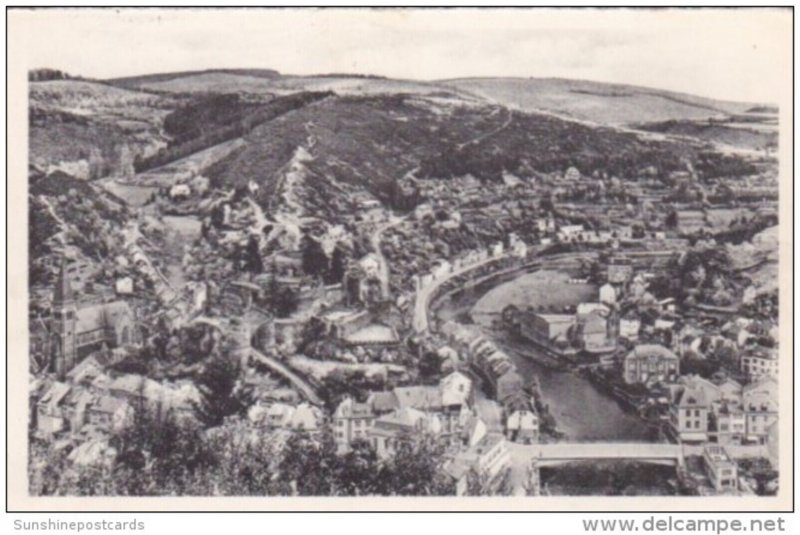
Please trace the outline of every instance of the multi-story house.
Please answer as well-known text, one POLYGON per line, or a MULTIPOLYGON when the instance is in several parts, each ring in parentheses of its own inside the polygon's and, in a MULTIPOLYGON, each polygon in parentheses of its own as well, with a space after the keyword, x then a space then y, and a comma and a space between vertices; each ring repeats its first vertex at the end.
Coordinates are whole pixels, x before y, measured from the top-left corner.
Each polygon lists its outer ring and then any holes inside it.
POLYGON ((100 395, 92 403, 87 406, 86 413, 86 422, 106 432, 117 431, 128 425, 133 420, 133 410, 127 401, 106 395, 100 395))
POLYGON ((746 417, 746 440, 760 444, 768 444, 770 428, 778 419, 778 384, 775 378, 769 377, 759 382, 745 386, 743 390, 743 407, 746 417))
POLYGON ((67 421, 64 416, 61 404, 63 400, 70 391, 70 387, 67 383, 54 382, 44 393, 37 403, 37 429, 41 432, 47 434, 52 434, 57 433, 63 430, 67 427, 67 421))
POLYGON ((633 314, 627 314, 619 319, 619 328, 618 326, 619 336, 627 339, 631 341, 635 341, 638 340, 639 334, 641 327, 641 320, 633 314))
POLYGON ((394 455, 401 444, 413 442, 422 438, 426 435, 437 436, 441 433, 442 427, 438 415, 423 412, 412 408, 406 407, 376 418, 367 432, 367 441, 372 446, 379 457, 384 458, 394 455))
POLYGON ((740 405, 736 404, 731 404, 723 402, 714 413, 716 440, 719 445, 740 444, 744 441, 746 435, 746 419, 745 414, 740 405))
MULTIPOLYGON (((472 394, 472 379, 460 372, 456 371, 443 378, 437 386, 416 386, 398 387, 386 392, 373 392, 365 403, 358 403, 348 397, 340 403, 333 415, 334 437, 339 451, 347 451, 354 440, 369 438, 370 432, 380 418, 386 416, 383 428, 389 435, 396 435, 396 429, 409 427, 395 421, 399 412, 408 409, 436 418, 436 434, 452 441, 458 441, 471 404, 472 394)), ((403 413, 404 418, 413 413, 403 413)))
POLYGON ((654 344, 643 344, 637 346, 625 356, 623 363, 623 379, 627 384, 664 382, 676 380, 679 370, 679 360, 676 354, 662 346, 654 344))
POLYGON ((762 350, 751 350, 744 353, 740 358, 741 370, 752 380, 758 380, 764 377, 777 377, 779 372, 778 367, 778 354, 776 350, 764 349, 762 350))
POLYGON ((669 430, 675 439, 681 442, 702 443, 708 441, 708 426, 710 407, 710 403, 702 389, 697 387, 680 385, 672 388, 672 398, 670 406, 670 423, 669 430))
POLYGON ((507 442, 501 433, 487 433, 477 443, 466 450, 458 453, 444 467, 445 472, 453 479, 457 496, 466 493, 470 474, 476 476, 485 482, 488 487, 492 487, 511 466, 511 457, 507 442))
POLYGON ((717 445, 708 444, 704 448, 703 458, 705 471, 713 487, 719 492, 730 491, 734 491, 738 488, 737 465, 728 454, 724 447, 717 445))
POLYGON ((508 440, 513 442, 530 443, 537 443, 539 439, 539 419, 537 414, 531 410, 516 410, 509 415, 506 422, 506 432, 508 440))
POLYGON ((599 302, 609 305, 615 305, 617 298, 617 293, 615 287, 609 283, 607 283, 599 288, 599 302))
POLYGON ((727 403, 731 403, 741 405, 742 401, 742 396, 743 390, 742 385, 733 379, 727 378, 718 384, 720 394, 720 400, 727 403))
POLYGON ((348 397, 343 400, 339 405, 333 415, 334 440, 339 452, 345 452, 349 450, 351 444, 357 440, 366 440, 368 431, 376 417, 370 405, 363 403, 359 403, 348 397))

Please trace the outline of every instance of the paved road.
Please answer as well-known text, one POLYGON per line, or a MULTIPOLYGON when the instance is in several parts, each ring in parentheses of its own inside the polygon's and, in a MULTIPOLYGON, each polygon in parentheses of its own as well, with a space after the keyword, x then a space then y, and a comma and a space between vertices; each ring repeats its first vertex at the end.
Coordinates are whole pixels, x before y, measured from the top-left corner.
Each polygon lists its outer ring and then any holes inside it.
POLYGON ((254 348, 250 348, 250 356, 259 362, 263 364, 286 379, 301 392, 306 399, 313 404, 318 405, 322 405, 323 401, 312 386, 308 382, 282 363, 273 358, 269 357, 263 353, 254 348))
POLYGON ((381 261, 382 276, 383 286, 381 290, 384 296, 389 296, 389 273, 388 264, 381 250, 381 244, 383 233, 390 228, 397 226, 404 222, 408 216, 403 217, 390 217, 390 220, 386 223, 376 228, 371 234, 370 239, 371 245, 374 251, 379 257, 381 261))
POLYGON ((144 237, 139 228, 138 223, 134 222, 127 227, 122 231, 125 247, 132 261, 135 265, 134 259, 138 253, 146 264, 147 270, 142 270, 146 275, 150 277, 154 285, 156 294, 165 306, 171 306, 182 299, 181 294, 171 284, 169 280, 154 263, 148 254, 137 242, 144 237))
POLYGON ((414 308, 413 326, 416 332, 421 333, 427 332, 429 326, 428 315, 428 310, 430 299, 442 285, 453 278, 488 264, 506 257, 508 255, 504 255, 500 257, 490 257, 482 261, 475 263, 452 272, 446 276, 436 280, 416 293, 414 308))

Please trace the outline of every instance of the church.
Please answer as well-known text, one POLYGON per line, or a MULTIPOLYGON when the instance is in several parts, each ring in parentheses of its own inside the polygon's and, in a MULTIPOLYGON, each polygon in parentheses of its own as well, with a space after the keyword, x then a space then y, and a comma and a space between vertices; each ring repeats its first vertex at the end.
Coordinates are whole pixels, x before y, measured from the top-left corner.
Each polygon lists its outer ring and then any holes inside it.
POLYGON ((112 348, 136 343, 138 337, 135 330, 135 320, 133 312, 127 303, 123 301, 80 303, 77 299, 65 266, 62 264, 54 291, 52 303, 52 315, 48 326, 49 346, 49 370, 62 377, 79 362, 92 353, 105 347, 112 348))

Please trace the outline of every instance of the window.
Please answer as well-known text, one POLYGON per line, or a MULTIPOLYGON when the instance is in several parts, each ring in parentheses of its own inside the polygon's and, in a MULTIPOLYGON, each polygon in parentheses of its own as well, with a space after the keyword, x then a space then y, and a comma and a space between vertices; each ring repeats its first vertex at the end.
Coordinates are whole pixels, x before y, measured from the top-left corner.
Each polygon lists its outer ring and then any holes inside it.
POLYGON ((698 409, 696 410, 695 411, 695 416, 698 417, 700 416, 700 410, 698 409))
POLYGON ((691 411, 690 409, 686 409, 685 411, 685 415, 687 418, 691 416, 691 411))

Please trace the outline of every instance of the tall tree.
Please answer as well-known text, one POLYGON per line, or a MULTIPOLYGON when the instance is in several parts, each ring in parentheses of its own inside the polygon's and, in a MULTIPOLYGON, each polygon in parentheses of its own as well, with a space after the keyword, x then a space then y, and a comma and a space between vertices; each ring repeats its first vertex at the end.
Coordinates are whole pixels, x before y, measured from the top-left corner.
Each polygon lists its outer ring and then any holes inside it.
POLYGON ((221 228, 224 224, 224 218, 225 216, 224 207, 222 204, 218 204, 211 209, 210 218, 211 223, 213 227, 217 229, 221 228))
POLYGON ((224 354, 212 358, 207 362, 198 380, 198 386, 201 396, 200 401, 194 404, 195 413, 199 420, 207 427, 215 427, 221 425, 226 417, 246 412, 248 404, 241 392, 236 388, 240 372, 240 368, 236 361, 228 355, 224 354))
POLYGON ((336 484, 334 480, 334 468, 337 463, 335 444, 330 433, 324 434, 321 440, 302 433, 297 433, 290 437, 283 449, 283 455, 278 467, 279 481, 285 485, 289 494, 311 496, 331 496, 336 495, 336 484))
POLYGON ((282 286, 277 293, 273 305, 275 314, 281 318, 287 318, 297 310, 299 303, 299 298, 296 291, 287 286, 282 286))
POLYGON ((245 250, 244 257, 244 270, 253 274, 259 274, 263 272, 263 264, 260 252, 259 241, 256 235, 251 235, 248 240, 245 250))
POLYGON ((315 277, 321 275, 327 270, 328 260, 320 243, 312 237, 307 234, 303 236, 301 244, 302 258, 302 266, 305 273, 315 277))
POLYGON ((327 273, 326 283, 330 284, 334 284, 343 280, 347 265, 347 259, 348 261, 347 253, 341 245, 342 244, 337 244, 332 254, 331 265, 327 273))
POLYGON ((396 452, 388 466, 388 471, 385 477, 389 480, 390 493, 396 495, 426 496, 451 494, 454 490, 446 479, 441 470, 443 459, 443 450, 442 446, 426 439, 411 441, 404 441, 400 443, 396 452))
POLYGON ((678 213, 674 209, 669 211, 666 217, 665 221, 665 225, 667 228, 674 229, 678 227, 678 213))

